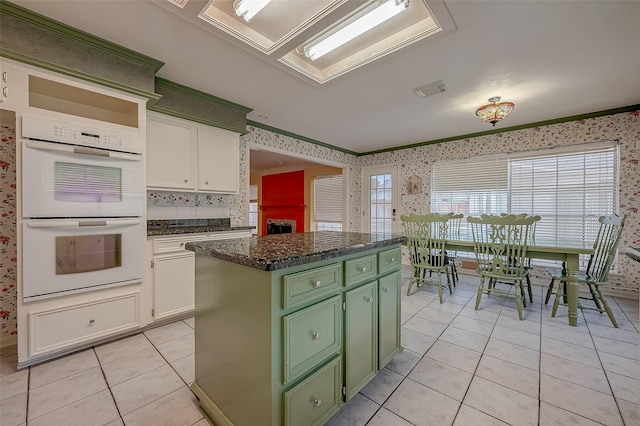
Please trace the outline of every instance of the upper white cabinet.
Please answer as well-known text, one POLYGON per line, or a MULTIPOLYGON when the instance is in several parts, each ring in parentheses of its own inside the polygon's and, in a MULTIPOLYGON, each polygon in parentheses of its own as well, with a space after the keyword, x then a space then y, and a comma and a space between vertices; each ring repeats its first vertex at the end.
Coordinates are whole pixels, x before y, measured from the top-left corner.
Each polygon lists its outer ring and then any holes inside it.
POLYGON ((198 192, 237 193, 239 189, 239 134, 232 132, 160 114, 149 112, 148 117, 147 160, 147 187, 151 189, 180 190, 198 192))
POLYGON ((25 109, 28 94, 27 83, 27 75, 26 71, 7 60, 0 60, 0 109, 11 110, 15 111, 25 109))

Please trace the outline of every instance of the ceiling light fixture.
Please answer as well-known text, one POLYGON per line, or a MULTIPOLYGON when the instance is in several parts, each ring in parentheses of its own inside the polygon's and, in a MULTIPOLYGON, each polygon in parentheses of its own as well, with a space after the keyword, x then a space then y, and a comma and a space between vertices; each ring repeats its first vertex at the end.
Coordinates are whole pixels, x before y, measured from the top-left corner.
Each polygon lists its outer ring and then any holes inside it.
POLYGON ((353 20, 349 20, 335 31, 330 32, 329 35, 316 42, 313 42, 304 47, 304 52, 305 56, 313 61, 357 37, 389 19, 394 16, 407 9, 409 4, 409 0, 388 0, 381 4, 376 1, 376 5, 366 9, 353 20))
POLYGON ((515 104, 511 102, 500 102, 501 97, 498 96, 487 99, 491 103, 480 107, 476 110, 475 114, 486 122, 494 125, 498 122, 504 119, 514 108, 515 104))
POLYGON ((243 18, 245 22, 250 22, 250 20, 266 6, 272 0, 236 0, 233 4, 233 8, 236 15, 243 18))

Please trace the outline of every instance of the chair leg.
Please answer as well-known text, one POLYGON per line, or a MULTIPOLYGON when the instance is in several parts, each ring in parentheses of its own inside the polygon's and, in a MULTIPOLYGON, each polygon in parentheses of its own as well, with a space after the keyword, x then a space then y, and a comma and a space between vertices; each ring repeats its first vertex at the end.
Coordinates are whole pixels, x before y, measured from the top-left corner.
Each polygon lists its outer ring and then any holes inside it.
POLYGON ((527 303, 525 294, 524 285, 522 282, 523 281, 520 281, 520 285, 515 284, 518 282, 514 282, 515 289, 516 295, 516 300, 517 302, 518 287, 519 289, 519 293, 521 297, 522 303, 523 306, 526 307, 527 303))
POLYGON ((533 295, 530 278, 528 273, 527 272, 526 279, 526 280, 528 292, 530 302, 533 303, 533 295))
POLYGON ((407 296, 409 296, 411 291, 411 287, 412 287, 414 281, 414 277, 412 277, 409 279, 409 283, 407 291, 407 296))
POLYGON ((613 325, 615 328, 619 328, 616 320, 609 305, 604 297, 601 292, 599 286, 596 285, 595 288, 597 293, 597 297, 599 298, 602 303, 604 307, 604 309, 613 325))
POLYGON ((442 280, 442 276, 440 271, 437 272, 438 278, 438 289, 439 301, 441 305, 443 302, 443 293, 442 280))
POLYGON ((588 283, 588 287, 591 293, 592 298, 598 310, 602 313, 603 308, 599 300, 599 296, 596 291, 596 285, 594 284, 588 283))
POLYGON ((451 262, 452 275, 453 279, 453 284, 454 288, 456 286, 456 282, 459 280, 456 263, 455 264, 455 260, 451 262))
POLYGON ((550 298, 552 294, 553 289, 555 280, 552 278, 547 291, 545 299, 545 304, 548 304, 550 298))
POLYGON ((515 281, 513 286, 516 286, 515 291, 516 299, 516 303, 519 319, 521 322, 523 318, 522 313, 523 301, 526 308, 526 297, 524 296, 524 292, 522 288, 522 281, 515 281))
POLYGON ((479 288, 478 288, 476 301, 475 308, 476 312, 479 308, 480 303, 481 299, 481 296, 483 291, 485 278, 484 276, 481 276, 479 288))
POLYGON ((560 281, 557 289, 552 310, 552 317, 555 317, 560 300, 561 297, 565 299, 564 289, 565 291, 565 283, 561 281, 560 281))
MULTIPOLYGON (((451 283, 452 279, 450 279, 449 269, 447 268, 445 268, 446 277, 447 279, 447 283, 450 294, 452 294, 452 285, 451 283)), ((453 281, 454 283, 455 286, 455 281, 453 281)), ((453 275, 453 274, 454 273, 450 274, 453 275)))

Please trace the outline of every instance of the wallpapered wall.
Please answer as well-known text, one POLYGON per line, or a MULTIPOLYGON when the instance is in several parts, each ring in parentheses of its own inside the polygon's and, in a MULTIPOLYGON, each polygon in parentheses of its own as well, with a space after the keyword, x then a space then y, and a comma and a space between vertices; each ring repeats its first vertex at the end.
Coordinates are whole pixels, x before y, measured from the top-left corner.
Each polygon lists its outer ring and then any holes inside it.
MULTIPOLYGON (((620 210, 627 215, 627 224, 620 243, 620 252, 629 246, 640 246, 640 151, 634 147, 640 139, 640 114, 636 111, 626 113, 461 140, 394 151, 368 156, 358 157, 251 126, 246 127, 249 133, 240 137, 240 174, 242 183, 248 177, 248 143, 254 143, 290 152, 346 165, 349 173, 348 188, 348 231, 360 231, 362 214, 361 201, 361 168, 365 166, 399 164, 402 190, 400 214, 429 211, 431 165, 438 160, 463 158, 498 153, 522 151, 618 139, 621 147, 620 210), (423 194, 407 194, 404 184, 413 174, 423 179, 423 194)), ((14 338, 16 333, 15 244, 15 130, 3 126, 0 147, 0 230, 0 272, 2 287, 0 295, 1 336, 4 340, 14 338)), ((611 278, 612 293, 637 298, 640 285, 640 264, 621 255, 619 275, 611 278)), ((246 185, 242 185, 239 195, 226 195, 219 199, 212 199, 213 204, 219 204, 230 214, 232 226, 246 225, 248 218, 248 197, 246 185)), ((183 193, 148 193, 148 207, 169 206, 180 204, 183 193)), ((543 271, 535 271, 539 280, 548 280, 543 271)))

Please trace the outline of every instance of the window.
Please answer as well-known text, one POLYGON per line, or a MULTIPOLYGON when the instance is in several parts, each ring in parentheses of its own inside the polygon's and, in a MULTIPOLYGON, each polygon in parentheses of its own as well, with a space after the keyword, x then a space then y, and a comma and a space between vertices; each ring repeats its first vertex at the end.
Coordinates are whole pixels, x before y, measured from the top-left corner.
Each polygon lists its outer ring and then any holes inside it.
POLYGON ((342 231, 342 175, 316 176, 313 181, 313 191, 314 195, 313 206, 313 220, 317 231, 325 230, 338 231, 342 231))
MULTIPOLYGON (((618 145, 614 142, 609 142, 512 154, 505 154, 461 160, 435 162, 432 171, 431 211, 436 212, 454 212, 475 216, 483 213, 496 214, 505 212, 539 214, 542 218, 536 227, 535 244, 540 245, 575 245, 591 247, 599 229, 598 216, 618 212, 618 145)), ((461 238, 471 238, 470 232, 463 222, 461 229, 461 238)))
POLYGON ((249 196, 250 200, 249 205, 249 226, 254 227, 253 233, 257 233, 258 219, 258 204, 257 185, 250 185, 249 196))

